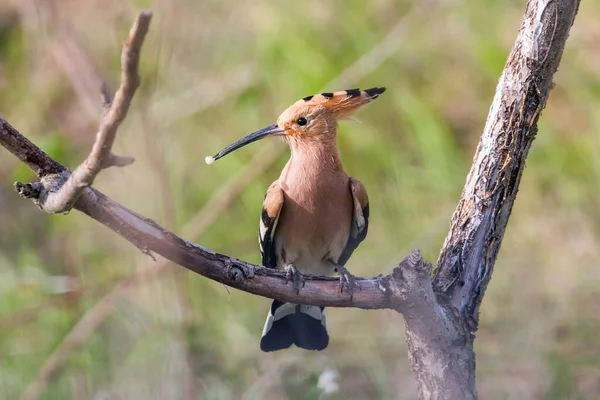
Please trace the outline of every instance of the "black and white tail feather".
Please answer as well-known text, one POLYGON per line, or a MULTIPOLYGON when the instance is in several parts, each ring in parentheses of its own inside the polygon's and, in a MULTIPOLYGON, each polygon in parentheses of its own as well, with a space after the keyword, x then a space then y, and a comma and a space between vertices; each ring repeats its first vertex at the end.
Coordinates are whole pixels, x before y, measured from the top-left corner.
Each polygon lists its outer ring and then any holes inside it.
POLYGON ((327 315, 324 307, 300 305, 282 302, 275 300, 273 302, 263 330, 260 346, 261 350, 267 352, 288 348, 293 344, 301 348, 308 350, 323 350, 328 346, 329 338, 327 323, 327 315))

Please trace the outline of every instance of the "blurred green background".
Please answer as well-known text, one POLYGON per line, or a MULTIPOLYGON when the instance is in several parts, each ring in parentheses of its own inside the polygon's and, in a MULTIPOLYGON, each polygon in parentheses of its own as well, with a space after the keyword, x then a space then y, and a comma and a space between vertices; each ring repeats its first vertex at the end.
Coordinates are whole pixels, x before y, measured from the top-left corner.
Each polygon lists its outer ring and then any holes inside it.
MULTIPOLYGON (((117 138, 115 152, 136 157, 134 166, 102 172, 94 186, 124 205, 205 246, 251 262, 260 262, 256 237, 263 194, 288 159, 287 149, 277 139, 254 144, 209 167, 202 160, 235 139, 274 122, 279 113, 298 98, 324 91, 385 86, 389 90, 358 116, 362 123, 342 122, 338 141, 347 171, 367 185, 371 206, 371 232, 347 265, 359 277, 386 273, 414 248, 420 248, 426 259, 436 261, 467 173, 502 69, 519 28, 526 1, 325 1, 110 0, 16 1, 0 2, 0 114, 58 161, 72 168, 85 158, 93 142, 100 113, 99 87, 103 80, 116 89, 120 70, 120 47, 138 10, 152 8, 154 17, 141 59, 142 84, 117 138)), ((117 235, 80 213, 46 216, 12 190, 12 182, 33 180, 33 173, 0 148, 0 399, 16 399, 29 388, 30 398, 55 399, 343 399, 416 399, 416 392, 405 347, 402 318, 391 311, 329 310, 332 340, 327 350, 316 354, 293 349, 273 354, 262 354, 257 346, 270 301, 224 287, 161 260, 155 262, 117 235)), ((481 310, 481 325, 476 341, 478 390, 482 399, 599 399, 600 393, 600 35, 599 1, 582 1, 528 163, 498 261, 481 310)))

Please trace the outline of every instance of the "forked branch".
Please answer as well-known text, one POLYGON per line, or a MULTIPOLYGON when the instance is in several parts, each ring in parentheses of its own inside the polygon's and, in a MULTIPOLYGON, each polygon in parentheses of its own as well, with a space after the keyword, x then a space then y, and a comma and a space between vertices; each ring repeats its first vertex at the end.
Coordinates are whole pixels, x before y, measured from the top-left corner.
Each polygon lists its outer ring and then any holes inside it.
MULTIPOLYGON (((65 168, 59 167, 54 163, 49 164, 51 170, 43 171, 38 165, 35 169, 42 181, 35 184, 23 184, 16 182, 15 187, 21 196, 27 198, 33 198, 38 206, 47 213, 58 213, 65 212, 70 210, 86 188, 92 185, 95 178, 102 169, 114 166, 126 166, 134 162, 134 158, 116 155, 111 152, 118 127, 125 118, 136 90, 140 83, 140 78, 138 72, 139 59, 142 45, 149 28, 152 14, 149 10, 139 14, 123 47, 121 58, 122 68, 121 85, 112 99, 105 85, 102 88, 102 98, 105 111, 102 116, 95 142, 89 155, 70 175, 65 168)), ((6 129, 14 129, 2 121, 6 129)))

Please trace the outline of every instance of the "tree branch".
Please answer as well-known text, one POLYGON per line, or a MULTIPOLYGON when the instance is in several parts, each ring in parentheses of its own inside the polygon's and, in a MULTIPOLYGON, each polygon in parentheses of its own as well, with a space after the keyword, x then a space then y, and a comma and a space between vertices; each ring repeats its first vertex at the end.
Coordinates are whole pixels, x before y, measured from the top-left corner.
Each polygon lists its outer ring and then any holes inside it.
POLYGON ((51 158, 21 134, 7 122, 0 117, 0 140, 3 146, 25 164, 40 178, 44 177, 48 175, 59 174, 66 170, 62 165, 51 158))
POLYGON ((578 10, 579 0, 529 0, 518 36, 498 83, 495 97, 460 200, 452 218, 450 230, 440 254, 434 281, 435 290, 443 295, 456 308, 469 324, 471 331, 477 331, 479 307, 491 276, 515 199, 529 149, 537 133, 537 123, 541 112, 546 105, 553 84, 552 79, 558 67, 569 32, 578 10))
POLYGON ((123 47, 121 59, 122 65, 121 84, 112 100, 105 85, 102 89, 102 98, 105 111, 102 118, 95 142, 89 155, 84 162, 80 165, 70 175, 64 167, 61 171, 57 171, 56 165, 52 165, 54 175, 39 175, 42 179, 41 184, 36 185, 16 183, 15 187, 22 197, 35 199, 37 205, 47 213, 57 213, 69 211, 81 195, 84 189, 92 185, 95 178, 102 169, 114 166, 125 166, 134 162, 134 158, 119 156, 110 152, 119 126, 126 116, 136 90, 140 83, 138 72, 139 56, 144 39, 148 31, 152 15, 151 11, 144 11, 139 14, 123 47))

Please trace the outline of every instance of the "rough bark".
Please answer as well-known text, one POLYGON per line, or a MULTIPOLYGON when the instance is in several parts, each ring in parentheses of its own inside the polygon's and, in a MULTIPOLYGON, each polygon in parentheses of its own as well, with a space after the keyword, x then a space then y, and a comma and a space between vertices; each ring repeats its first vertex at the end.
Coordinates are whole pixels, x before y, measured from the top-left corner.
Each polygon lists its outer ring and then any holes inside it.
MULTIPOLYGON (((477 328, 479 307, 489 281, 517 192, 528 151, 537 132, 537 122, 552 87, 552 78, 557 69, 569 31, 578 9, 579 1, 559 0, 531 0, 528 4, 519 34, 498 84, 495 98, 458 206, 452 218, 450 231, 442 249, 432 283, 431 264, 423 262, 418 251, 414 251, 389 275, 357 280, 362 290, 355 292, 353 300, 347 293, 340 293, 337 278, 308 277, 305 287, 298 293, 286 282, 284 274, 217 253, 187 241, 161 227, 153 221, 127 209, 91 187, 84 187, 74 208, 97 220, 149 254, 155 252, 192 271, 227 285, 258 295, 301 304, 372 309, 391 308, 402 314, 406 322, 406 338, 420 399, 473 399, 477 397, 475 386, 475 356, 473 350, 474 333, 477 328)), ((41 178, 41 182, 25 185, 17 183, 16 188, 23 197, 32 198, 46 213, 55 211, 44 206, 46 198, 60 191, 72 177, 66 168, 50 158, 6 122, 0 118, 0 143, 27 165, 41 178)), ((109 158, 114 133, 103 149, 104 159, 109 158)))
POLYGON ((394 293, 393 300, 394 308, 405 317, 405 334, 410 359, 421 399, 475 399, 475 368, 472 347, 472 342, 468 340, 461 322, 452 309, 438 304, 431 282, 432 265, 421 260, 418 252, 414 252, 393 271, 389 289, 394 293))
MULTIPOLYGON (((474 333, 477 329, 479 308, 489 282, 516 196, 528 152, 537 132, 537 123, 553 85, 552 79, 559 65, 565 44, 579 7, 578 0, 529 0, 519 33, 499 81, 489 115, 458 205, 452 217, 450 230, 441 251, 433 282, 434 290, 442 307, 456 316, 454 327, 463 332, 458 335, 452 329, 448 329, 449 336, 439 340, 455 339, 438 348, 427 346, 417 346, 424 353, 419 358, 426 361, 426 355, 441 357, 421 370, 422 363, 412 360, 421 399, 468 399, 477 397, 475 385, 475 355, 473 349, 474 333), (453 386, 448 384, 447 374, 463 380, 462 392, 453 391, 453 386)), ((410 347, 414 337, 421 337, 418 324, 411 326, 407 319, 407 339, 410 347)))
POLYGON ((479 307, 492 273, 518 189, 528 152, 537 132, 537 124, 541 111, 545 106, 553 85, 552 79, 558 67, 568 35, 578 9, 579 1, 571 0, 531 0, 528 4, 519 34, 498 83, 493 103, 457 208, 453 214, 450 230, 440 254, 433 284, 437 292, 444 295, 469 323, 473 331, 477 329, 479 307))

